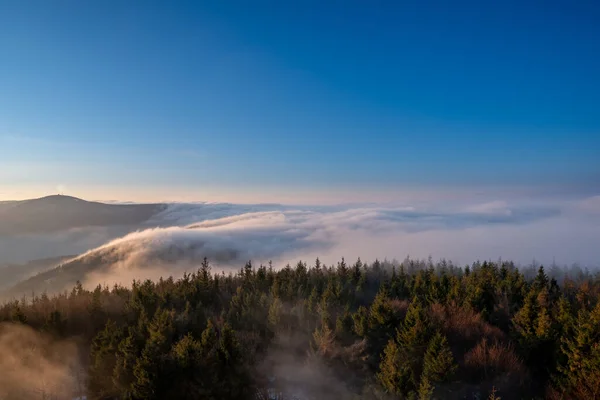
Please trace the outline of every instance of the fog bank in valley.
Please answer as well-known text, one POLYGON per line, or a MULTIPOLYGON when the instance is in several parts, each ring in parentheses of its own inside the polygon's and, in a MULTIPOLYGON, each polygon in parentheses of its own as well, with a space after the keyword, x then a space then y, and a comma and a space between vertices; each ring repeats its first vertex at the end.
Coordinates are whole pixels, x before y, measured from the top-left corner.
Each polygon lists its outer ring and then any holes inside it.
MULTIPOLYGON (((527 264, 532 262, 570 264, 575 262, 594 267, 600 258, 600 250, 593 239, 600 236, 600 210, 598 196, 577 201, 512 203, 501 201, 445 207, 398 206, 394 207, 363 206, 295 207, 275 205, 192 204, 171 204, 150 219, 144 227, 92 249, 65 263, 58 269, 39 276, 23 288, 30 290, 40 283, 51 284, 52 288, 68 289, 77 279, 89 285, 119 283, 129 284, 133 279, 156 278, 195 270, 204 257, 208 257, 215 267, 227 270, 231 268, 239 269, 247 260, 265 263, 272 260, 277 268, 301 259, 311 261, 317 257, 330 265, 343 257, 351 261, 359 257, 368 261, 376 258, 403 259, 407 256, 415 258, 447 258, 459 264, 480 260, 501 258, 527 264)), ((54 234, 55 240, 60 240, 60 234, 54 234)))

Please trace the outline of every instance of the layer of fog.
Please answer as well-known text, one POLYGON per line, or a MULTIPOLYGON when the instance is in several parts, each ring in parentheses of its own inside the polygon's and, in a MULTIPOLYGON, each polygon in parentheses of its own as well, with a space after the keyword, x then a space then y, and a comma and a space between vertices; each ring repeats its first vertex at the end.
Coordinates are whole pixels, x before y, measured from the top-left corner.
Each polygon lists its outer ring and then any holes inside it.
POLYGON ((65 341, 55 341, 49 336, 35 331, 28 327, 15 324, 0 324, 0 395, 1 399, 70 399, 81 394, 86 381, 80 365, 76 346, 73 342, 65 341))
POLYGON ((6 235, 0 235, 0 269, 3 265, 10 264, 24 263, 29 261, 82 253, 100 246, 113 239, 121 237, 137 230, 159 227, 181 226, 194 222, 252 212, 279 210, 284 210, 289 208, 284 206, 263 204, 253 205, 242 205, 222 203, 175 203, 169 205, 167 209, 154 215, 148 220, 136 225, 91 226, 77 227, 49 233, 37 233, 6 235))
MULTIPOLYGON (((479 204, 378 207, 353 206, 297 207, 265 204, 255 205, 213 204, 171 204, 136 231, 131 233, 105 228, 86 228, 39 237, 13 237, 0 243, 0 253, 21 246, 30 246, 40 257, 78 253, 84 253, 63 268, 63 281, 67 288, 78 279, 89 285, 119 283, 129 284, 133 279, 157 278, 195 270, 205 256, 217 267, 238 269, 248 260, 265 263, 272 259, 276 267, 302 260, 311 262, 317 257, 329 265, 344 257, 351 262, 360 256, 364 260, 418 258, 445 258, 461 264, 488 259, 507 259, 526 264, 533 262, 567 264, 578 263, 596 268, 600 259, 600 247, 596 245, 600 232, 600 196, 575 201, 509 202, 497 200, 479 204)), ((51 281, 54 276, 45 274, 44 281, 51 281)))
POLYGON ((239 269, 248 259, 263 264, 272 259, 277 267, 300 260, 313 261, 317 256, 330 265, 341 258, 371 260, 376 258, 401 259, 407 256, 415 258, 448 258, 459 264, 488 259, 509 259, 519 263, 541 262, 570 264, 576 262, 594 267, 600 258, 597 239, 600 235, 600 214, 589 208, 590 198, 583 202, 548 205, 519 204, 514 206, 500 201, 462 207, 454 211, 421 210, 411 207, 379 208, 359 208, 289 209, 279 206, 273 211, 253 211, 235 215, 235 208, 229 204, 208 212, 207 205, 172 205, 162 217, 176 219, 180 222, 201 221, 187 225, 142 230, 112 241, 79 257, 76 262, 103 266, 85 277, 88 284, 121 282, 128 283, 133 279, 154 278, 194 270, 206 256, 218 267, 239 269), (209 216, 217 218, 202 221, 209 216))

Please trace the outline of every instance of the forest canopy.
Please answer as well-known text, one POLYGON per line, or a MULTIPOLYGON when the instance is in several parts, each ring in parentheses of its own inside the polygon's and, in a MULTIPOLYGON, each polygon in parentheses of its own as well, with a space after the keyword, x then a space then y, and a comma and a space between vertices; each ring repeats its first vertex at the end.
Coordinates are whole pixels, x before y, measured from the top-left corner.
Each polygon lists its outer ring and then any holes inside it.
POLYGON ((235 274, 214 273, 206 258, 196 271, 177 278, 133 282, 132 286, 100 286, 88 291, 79 282, 71 291, 54 295, 40 294, 6 303, 0 309, 0 349, 5 356, 0 364, 5 379, 0 380, 0 399, 71 399, 85 396, 89 399, 327 399, 524 399, 600 399, 600 276, 587 271, 548 273, 541 265, 520 270, 511 262, 477 262, 462 268, 445 261, 361 262, 347 263, 344 259, 329 267, 316 260, 311 266, 304 262, 278 269, 249 262, 235 274))

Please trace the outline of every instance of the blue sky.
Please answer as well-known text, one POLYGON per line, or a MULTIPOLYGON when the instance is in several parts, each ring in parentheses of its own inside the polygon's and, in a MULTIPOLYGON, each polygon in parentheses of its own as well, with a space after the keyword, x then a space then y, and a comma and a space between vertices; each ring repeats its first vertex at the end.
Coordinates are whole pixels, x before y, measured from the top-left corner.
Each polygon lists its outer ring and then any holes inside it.
POLYGON ((343 189, 347 193, 382 189, 437 188, 541 187, 561 191, 600 192, 600 4, 592 1, 564 2, 505 1, 499 2, 234 1, 106 1, 39 1, 0 1, 0 199, 47 194, 59 189, 85 197, 140 199, 166 193, 186 193, 201 200, 209 193, 225 193, 235 201, 243 192, 308 191, 321 193, 343 189))

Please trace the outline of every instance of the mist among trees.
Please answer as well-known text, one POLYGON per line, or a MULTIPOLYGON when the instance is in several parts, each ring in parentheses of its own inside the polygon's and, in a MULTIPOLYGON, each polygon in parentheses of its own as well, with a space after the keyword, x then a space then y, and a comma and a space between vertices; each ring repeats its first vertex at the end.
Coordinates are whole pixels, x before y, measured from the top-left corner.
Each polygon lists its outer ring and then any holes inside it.
POLYGON ((595 399, 600 398, 600 276, 587 272, 550 274, 543 268, 520 270, 511 262, 478 262, 462 268, 445 261, 407 261, 397 264, 376 261, 372 263, 338 261, 337 265, 325 266, 318 259, 310 266, 303 262, 280 269, 248 263, 236 274, 213 273, 207 259, 197 271, 176 279, 136 282, 131 286, 97 287, 91 291, 78 284, 69 292, 51 296, 42 294, 7 303, 0 308, 0 342, 3 351, 0 399, 71 399, 86 395, 88 399, 311 399, 595 399))

